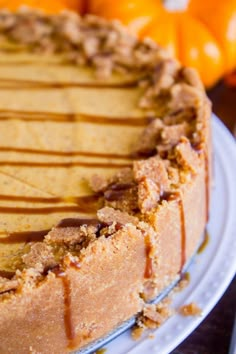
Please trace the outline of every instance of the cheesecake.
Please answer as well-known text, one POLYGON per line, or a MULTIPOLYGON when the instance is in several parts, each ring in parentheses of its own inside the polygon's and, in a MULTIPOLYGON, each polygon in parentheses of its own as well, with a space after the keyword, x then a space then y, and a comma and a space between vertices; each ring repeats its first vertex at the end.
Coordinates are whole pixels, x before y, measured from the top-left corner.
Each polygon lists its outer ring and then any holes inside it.
POLYGON ((123 322, 141 311, 145 304, 154 298, 181 274, 183 268, 198 247, 208 219, 211 177, 211 130, 210 126, 211 108, 198 74, 192 69, 183 67, 163 49, 149 39, 139 40, 131 35, 116 21, 111 22, 89 15, 83 18, 67 11, 53 17, 33 10, 22 9, 15 14, 5 10, 0 12, 0 256, 0 353, 65 353, 79 349, 107 334, 123 322))

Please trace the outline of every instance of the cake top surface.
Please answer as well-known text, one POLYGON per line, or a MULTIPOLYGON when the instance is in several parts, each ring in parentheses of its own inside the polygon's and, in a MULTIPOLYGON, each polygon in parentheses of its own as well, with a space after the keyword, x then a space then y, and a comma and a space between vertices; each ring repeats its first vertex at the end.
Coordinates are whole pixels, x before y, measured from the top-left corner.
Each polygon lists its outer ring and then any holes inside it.
POLYGON ((22 10, 15 14, 5 11, 0 12, 0 203, 0 270, 2 275, 33 266, 30 260, 32 251, 42 255, 44 248, 48 258, 53 258, 50 264, 55 265, 68 251, 75 255, 101 235, 113 235, 122 225, 131 224, 137 225, 146 220, 149 213, 172 194, 175 195, 179 185, 185 181, 188 175, 196 173, 199 166, 199 151, 204 150, 204 123, 201 119, 205 96, 200 80, 193 69, 183 68, 162 49, 148 39, 141 41, 131 35, 117 22, 110 22, 91 16, 82 18, 68 11, 56 16, 48 16, 31 10, 22 10), (34 245, 42 249, 37 251, 31 250, 34 245))

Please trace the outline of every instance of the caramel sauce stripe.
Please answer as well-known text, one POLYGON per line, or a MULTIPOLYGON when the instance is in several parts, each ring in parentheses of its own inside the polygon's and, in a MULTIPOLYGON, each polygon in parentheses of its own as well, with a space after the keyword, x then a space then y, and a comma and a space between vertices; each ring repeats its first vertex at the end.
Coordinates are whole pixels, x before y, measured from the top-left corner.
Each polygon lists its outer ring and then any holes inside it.
POLYGON ((150 258, 151 251, 152 253, 152 248, 149 236, 147 236, 145 237, 146 255, 146 263, 144 275, 144 278, 148 279, 152 277, 154 273, 153 272, 153 262, 151 256, 150 258))
POLYGON ((15 274, 15 272, 11 271, 1 270, 0 268, 0 277, 9 279, 10 280, 12 279, 15 274))
POLYGON ((57 156, 68 157, 74 157, 78 156, 87 157, 99 158, 114 159, 130 160, 133 158, 129 155, 112 153, 104 153, 84 151, 60 151, 32 149, 24 148, 0 146, 0 152, 8 152, 32 154, 43 155, 57 156))
POLYGON ((34 197, 18 196, 6 195, 0 195, 0 200, 19 202, 19 201, 23 202, 34 203, 52 203, 50 204, 67 203, 75 204, 77 205, 52 206, 31 208, 19 207, 14 207, 0 206, 0 213, 4 214, 8 213, 15 214, 27 214, 31 215, 44 214, 58 213, 63 212, 81 212, 90 214, 96 212, 98 208, 102 207, 102 198, 98 195, 92 195, 76 197, 52 197, 50 198, 34 197))
POLYGON ((102 201, 99 195, 92 195, 76 197, 54 197, 50 198, 34 197, 19 196, 5 195, 0 195, 0 200, 19 202, 19 201, 23 202, 34 203, 49 203, 56 204, 52 206, 31 208, 20 207, 16 207, 0 206, 0 213, 5 214, 27 214, 31 215, 44 214, 58 213, 65 212, 81 212, 90 214, 96 212, 97 209, 102 206, 102 201), (69 203, 76 205, 62 205, 56 206, 57 203, 69 203))
POLYGON ((197 252, 199 254, 200 254, 205 250, 209 243, 210 239, 209 232, 208 234, 207 230, 205 230, 204 237, 204 238, 197 252))
POLYGON ((31 208, 23 207, 16 207, 0 206, 0 213, 5 214, 16 214, 37 215, 41 215, 57 213, 69 213, 73 212, 78 213, 94 214, 102 205, 102 198, 98 195, 92 195, 76 197, 54 197, 50 198, 32 197, 19 196, 5 195, 0 195, 0 200, 19 202, 19 201, 23 202, 34 203, 49 203, 56 204, 52 206, 31 208), (76 204, 74 205, 55 205, 62 202, 67 203, 76 204))
POLYGON ((85 212, 89 214, 94 214, 92 213, 96 212, 97 208, 87 206, 86 210, 85 211, 84 207, 78 206, 68 206, 48 207, 42 208, 44 207, 36 208, 26 208, 20 207, 18 208, 1 206, 0 209, 0 213, 5 214, 15 214, 36 215, 40 215, 58 213, 69 213, 73 212, 76 213, 80 212, 84 213, 85 212))
POLYGON ((40 203, 52 204, 59 203, 67 202, 74 203, 78 205, 82 205, 86 206, 89 205, 93 205, 98 202, 99 202, 101 196, 97 195, 79 196, 78 197, 74 196, 64 197, 38 197, 24 196, 4 195, 0 195, 0 200, 11 201, 19 202, 40 203))
POLYGON ((132 167, 132 163, 121 163, 105 162, 81 162, 51 162, 45 163, 47 162, 36 162, 14 161, 9 161, 5 160, 7 161, 0 161, 0 166, 10 166, 36 168, 38 167, 43 168, 63 168, 74 167, 79 166, 87 168, 105 168, 107 169, 132 167))
POLYGON ((75 330, 72 319, 71 300, 71 283, 70 278, 66 271, 62 269, 58 268, 57 270, 57 268, 51 271, 57 276, 57 278, 61 279, 63 287, 64 295, 64 322, 65 332, 68 342, 68 349, 73 349, 73 342, 76 336, 75 331, 75 330))
POLYGON ((0 78, 0 89, 12 89, 19 88, 23 89, 27 88, 34 89, 61 89, 78 87, 85 88, 112 89, 123 89, 134 88, 138 85, 138 80, 131 80, 126 82, 116 83, 108 83, 100 82, 102 83, 94 82, 47 82, 31 80, 18 80, 12 79, 0 78))
POLYGON ((39 231, 35 231, 19 232, 11 233, 6 237, 1 237, 0 240, 0 244, 8 244, 21 243, 38 242, 42 242, 44 238, 48 233, 51 230, 41 230, 39 231))
POLYGON ((34 112, 6 110, 0 110, 0 120, 8 120, 17 119, 25 121, 33 121, 37 122, 41 121, 62 122, 69 122, 69 123, 77 121, 95 124, 109 125, 130 126, 144 126, 148 124, 148 118, 142 117, 107 117, 91 115, 81 114, 76 114, 70 113, 66 114, 47 112, 34 112))

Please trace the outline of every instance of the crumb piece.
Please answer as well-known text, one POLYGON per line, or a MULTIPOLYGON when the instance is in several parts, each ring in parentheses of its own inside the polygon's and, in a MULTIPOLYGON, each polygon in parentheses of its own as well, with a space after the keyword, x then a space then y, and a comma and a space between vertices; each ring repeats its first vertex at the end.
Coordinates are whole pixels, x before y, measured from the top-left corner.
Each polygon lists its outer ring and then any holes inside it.
POLYGON ((203 145, 208 144, 206 140, 210 133, 209 130, 209 120, 211 116, 210 114, 211 112, 211 108, 212 104, 209 100, 209 99, 205 98, 204 103, 203 105, 198 108, 197 113, 195 128, 195 130, 193 134, 193 143, 198 146, 199 146, 200 149, 204 149, 203 145))
POLYGON ((12 279, 10 280, 6 278, 0 277, 0 294, 13 290, 16 290, 19 284, 18 280, 16 279, 12 279))
POLYGON ((151 95, 155 94, 156 96, 160 94, 162 90, 167 90, 174 84, 176 75, 177 75, 179 68, 180 70, 180 65, 178 61, 173 59, 167 59, 156 66, 154 74, 154 80, 152 80, 156 83, 154 85, 150 90, 148 94, 151 95))
POLYGON ((138 208, 138 189, 137 185, 133 184, 120 184, 116 184, 112 186, 110 186, 111 188, 105 191, 104 195, 105 201, 105 206, 107 206, 111 207, 115 209, 118 209, 124 212, 128 212, 130 214, 134 213, 138 208))
POLYGON ((165 61, 160 64, 160 68, 156 69, 156 70, 154 78, 155 84, 153 90, 154 90, 156 95, 161 94, 159 93, 163 90, 167 90, 168 89, 174 84, 175 78, 180 67, 180 66, 179 62, 173 59, 170 59, 165 61))
POLYGON ((203 95, 202 91, 196 88, 185 83, 180 83, 182 84, 176 84, 172 86, 171 91, 171 99, 169 103, 169 107, 170 111, 176 111, 180 109, 185 109, 188 107, 198 107, 201 105, 202 101, 202 95, 203 95))
POLYGON ((37 21, 39 18, 38 14, 29 11, 24 13, 21 9, 19 12, 19 16, 16 16, 14 26, 9 27, 9 31, 8 35, 17 42, 20 42, 29 45, 36 43, 43 42, 44 37, 50 36, 51 32, 50 24, 45 23, 47 22, 42 20, 37 21))
POLYGON ((161 191, 159 186, 149 178, 145 178, 139 183, 138 188, 138 204, 141 211, 143 213, 147 212, 154 208, 157 204, 157 203, 160 199, 161 191))
POLYGON ((120 170, 110 178, 106 178, 102 176, 96 174, 92 176, 89 180, 89 184, 93 191, 97 193, 98 192, 103 192, 107 189, 112 185, 122 183, 122 185, 126 184, 130 184, 134 182, 133 176, 133 172, 131 168, 124 168, 120 170))
POLYGON ((199 165, 198 155, 196 151, 194 151, 188 139, 184 137, 180 139, 180 143, 176 146, 175 150, 176 158, 178 163, 185 168, 189 169, 194 173, 196 173, 198 169, 199 165))
POLYGON ((146 160, 143 160, 134 162, 134 177, 137 182, 141 182, 144 178, 148 178, 150 179, 158 185, 161 191, 168 189, 169 185, 168 175, 165 164, 160 158, 155 156, 146 160))
POLYGON ((97 226, 89 225, 82 225, 84 226, 76 227, 66 227, 64 228, 56 227, 51 230, 45 238, 45 241, 49 244, 65 245, 69 246, 68 245, 72 246, 78 244, 82 244, 86 239, 89 240, 96 238, 96 232, 98 231, 98 227, 97 226))
POLYGON ((181 74, 182 74, 185 80, 188 84, 201 90, 204 90, 204 87, 199 75, 199 74, 195 69, 188 67, 186 67, 181 70, 181 74))
POLYGON ((173 125, 180 124, 184 122, 189 122, 191 123, 196 117, 196 111, 194 107, 186 107, 183 109, 179 109, 168 114, 163 117, 163 123, 166 125, 173 125))
POLYGON ((135 145, 133 149, 133 152, 134 156, 147 156, 156 150, 156 146, 159 138, 160 136, 161 129, 163 128, 163 124, 162 120, 158 119, 154 119, 144 130, 141 134, 138 141, 135 145))
POLYGON ((166 159, 168 155, 169 151, 171 151, 173 147, 171 144, 167 144, 159 143, 156 148, 158 153, 158 157, 159 155, 162 159, 166 159))
POLYGON ((149 301, 150 299, 154 299, 157 295, 157 289, 156 282, 152 280, 148 279, 149 280, 146 280, 144 284, 144 288, 142 293, 142 297, 145 301, 149 301))
POLYGON ((189 285, 190 281, 190 274, 187 272, 185 273, 181 276, 181 279, 177 285, 173 290, 173 291, 178 292, 183 290, 189 285))
POLYGON ((56 264, 56 262, 54 256, 52 252, 52 248, 44 243, 40 242, 32 245, 30 251, 26 254, 22 256, 22 259, 25 265, 29 268, 34 268, 38 270, 39 271, 43 271, 48 268, 53 268, 56 264))
POLYGON ((94 174, 94 176, 93 174, 89 180, 89 184, 93 191, 97 193, 98 192, 104 191, 108 185, 109 184, 108 180, 104 177, 100 175, 94 174))
POLYGON ((87 58, 91 58, 97 54, 99 50, 99 39, 93 36, 88 36, 87 40, 83 42, 83 49, 87 58))
POLYGON ((42 266, 37 264, 35 267, 26 268, 21 272, 17 275, 17 279, 19 279, 19 282, 20 290, 32 291, 32 288, 34 288, 38 282, 39 281, 43 279, 43 278, 42 274, 44 270, 42 266))
POLYGON ((97 215, 98 215, 98 219, 103 222, 108 224, 114 222, 124 225, 128 223, 133 223, 131 224, 137 225, 138 221, 138 218, 128 214, 127 212, 123 212, 119 210, 116 210, 112 208, 108 207, 104 207, 103 209, 98 210, 97 215))
POLYGON ((57 25, 60 26, 61 33, 65 39, 75 45, 81 43, 82 37, 80 32, 79 31, 79 27, 81 24, 80 18, 79 17, 69 13, 70 12, 67 12, 63 14, 65 15, 57 19, 57 25))
POLYGON ((150 339, 155 339, 155 335, 153 334, 149 334, 148 337, 150 339))
POLYGON ((114 175, 111 181, 111 183, 118 183, 131 184, 134 180, 133 174, 133 170, 131 168, 127 167, 120 170, 114 175))
POLYGON ((181 137, 184 136, 188 136, 189 130, 189 125, 185 122, 182 123, 170 126, 166 126, 162 129, 161 134, 162 141, 164 144, 168 144, 172 146, 176 145, 180 140, 181 137))
POLYGON ((131 334, 132 338, 137 341, 138 340, 141 338, 145 330, 145 328, 144 327, 134 326, 132 329, 131 334))
POLYGON ((102 237, 100 236, 105 236, 107 238, 109 237, 118 231, 124 226, 118 223, 114 222, 111 225, 103 227, 100 231, 99 236, 102 237))
POLYGON ((153 69, 151 84, 149 84, 147 89, 145 93, 141 99, 139 106, 144 109, 149 109, 155 106, 155 102, 157 97, 162 95, 164 93, 165 94, 175 83, 180 67, 180 63, 172 58, 171 57, 156 61, 155 65, 153 69))
POLYGON ((159 303, 157 304, 146 304, 143 309, 142 313, 137 317, 136 324, 132 332, 132 337, 135 339, 139 339, 140 337, 146 329, 155 329, 161 326, 169 317, 173 315, 173 310, 170 306, 171 302, 171 298, 167 297, 159 303))
POLYGON ((173 314, 173 310, 170 307, 170 302, 166 300, 156 305, 155 304, 147 305, 145 307, 143 311, 143 315, 145 320, 145 323, 148 328, 152 328, 154 329, 158 327, 162 324, 173 314))
POLYGON ((179 309, 179 313, 183 316, 200 316, 202 314, 202 310, 200 309, 196 303, 192 302, 192 303, 185 305, 181 306, 179 309))
POLYGON ((168 176, 169 179, 171 184, 178 185, 180 181, 179 174, 179 172, 177 168, 171 166, 167 168, 168 176))
POLYGON ((113 69, 113 63, 110 56, 106 56, 97 54, 93 59, 93 64, 95 65, 96 69, 96 75, 98 79, 105 79, 111 76, 113 69))

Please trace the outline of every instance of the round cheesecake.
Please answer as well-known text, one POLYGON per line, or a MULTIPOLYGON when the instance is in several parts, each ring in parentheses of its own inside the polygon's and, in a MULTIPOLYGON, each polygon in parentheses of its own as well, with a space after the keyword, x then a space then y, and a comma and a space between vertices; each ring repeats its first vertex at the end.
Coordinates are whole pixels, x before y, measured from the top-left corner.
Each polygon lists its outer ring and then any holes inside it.
POLYGON ((55 16, 48 16, 38 12, 25 9, 13 14, 7 11, 0 11, 0 255, 0 353, 9 353, 66 353, 83 347, 108 333, 123 322, 141 311, 145 305, 181 274, 183 267, 195 251, 202 237, 208 218, 211 177, 211 133, 210 124, 211 108, 198 75, 193 69, 183 67, 149 39, 140 40, 130 35, 118 22, 109 22, 93 16, 80 17, 73 13, 65 12, 55 16))

